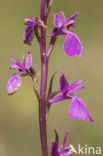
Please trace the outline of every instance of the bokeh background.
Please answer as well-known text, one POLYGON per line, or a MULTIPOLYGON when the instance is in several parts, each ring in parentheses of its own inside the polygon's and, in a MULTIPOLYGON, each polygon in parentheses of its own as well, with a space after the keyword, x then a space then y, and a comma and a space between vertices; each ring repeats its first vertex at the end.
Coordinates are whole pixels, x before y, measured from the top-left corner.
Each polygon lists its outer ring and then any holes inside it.
MULTIPOLYGON (((53 129, 56 128, 59 134, 60 138, 60 144, 62 144, 63 138, 67 129, 71 130, 68 140, 68 144, 71 143, 76 149, 79 142, 83 147, 86 143, 88 147, 89 146, 98 146, 102 147, 103 143, 103 75, 103 0, 54 0, 52 10, 48 20, 48 32, 50 33, 53 28, 53 13, 57 12, 64 11, 67 17, 70 16, 76 12, 80 12, 80 14, 76 20, 76 27, 72 30, 76 32, 83 44, 84 48, 84 56, 81 58, 76 57, 71 58, 66 55, 63 48, 63 43, 66 36, 59 37, 56 43, 55 48, 51 56, 51 59, 49 65, 49 81, 52 74, 56 71, 61 71, 57 75, 54 81, 54 89, 59 87, 59 80, 60 74, 64 73, 70 84, 75 81, 85 77, 86 81, 83 85, 85 85, 85 89, 77 93, 85 102, 87 105, 92 117, 96 121, 92 123, 84 121, 79 121, 71 119, 68 115, 68 113, 70 102, 69 100, 58 103, 52 105, 48 120, 47 126, 48 130, 48 135, 49 153, 51 149, 51 143, 54 139, 54 134, 53 129)), ((31 0, 27 1, 23 0, 0 0, 0 156, 41 156, 40 141, 39 133, 38 116, 38 104, 32 88, 33 85, 31 79, 27 77, 22 79, 22 87, 14 95, 10 96, 6 96, 6 83, 13 73, 13 71, 8 70, 11 63, 7 58, 12 57, 21 60, 23 55, 26 55, 28 51, 32 52, 33 61, 33 65, 37 71, 40 71, 40 59, 38 43, 35 38, 32 46, 25 45, 22 41, 23 35, 25 28, 23 19, 26 17, 30 17, 39 16, 40 12, 40 0, 31 0)), ((102 153, 103 156, 103 150, 102 153)))

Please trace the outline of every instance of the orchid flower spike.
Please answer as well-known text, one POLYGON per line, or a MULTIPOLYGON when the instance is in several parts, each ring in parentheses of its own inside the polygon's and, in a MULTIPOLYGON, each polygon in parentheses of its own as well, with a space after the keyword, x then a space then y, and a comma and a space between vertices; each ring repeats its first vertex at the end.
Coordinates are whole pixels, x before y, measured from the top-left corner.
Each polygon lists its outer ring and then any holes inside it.
POLYGON ((49 100, 48 103, 54 103, 67 99, 72 99, 72 101, 70 105, 69 114, 71 118, 84 120, 88 120, 92 122, 93 122, 93 121, 90 115, 87 107, 83 101, 82 100, 82 99, 74 95, 75 92, 84 88, 84 86, 80 85, 79 84, 85 80, 83 79, 82 79, 73 83, 70 87, 68 83, 66 80, 65 76, 63 74, 60 79, 60 85, 62 94, 49 100))
POLYGON ((72 156, 72 152, 70 150, 69 146, 66 147, 66 144, 69 133, 69 130, 67 130, 66 135, 65 135, 63 143, 61 148, 59 150, 58 146, 59 145, 55 142, 52 143, 52 153, 51 151, 52 156, 72 156))
POLYGON ((73 32, 68 29, 71 27, 75 27, 75 20, 74 22, 75 18, 80 14, 78 13, 77 13, 73 15, 66 20, 66 18, 63 12, 62 11, 60 15, 56 14, 54 14, 54 25, 56 29, 53 30, 56 30, 52 32, 49 36, 50 37, 54 37, 60 35, 66 35, 66 38, 64 42, 64 49, 67 55, 72 56, 76 55, 81 56, 83 55, 83 48, 82 44, 79 39, 77 35, 73 32))
POLYGON ((31 68, 32 64, 32 59, 30 51, 27 55, 26 59, 26 61, 24 57, 22 63, 21 63, 17 60, 13 58, 10 58, 11 62, 12 61, 16 63, 12 65, 11 64, 10 69, 15 69, 13 70, 18 69, 19 71, 19 73, 14 74, 9 80, 7 84, 6 90, 8 95, 11 95, 15 93, 21 85, 21 81, 20 77, 23 76, 31 76, 30 70, 29 69, 31 68))

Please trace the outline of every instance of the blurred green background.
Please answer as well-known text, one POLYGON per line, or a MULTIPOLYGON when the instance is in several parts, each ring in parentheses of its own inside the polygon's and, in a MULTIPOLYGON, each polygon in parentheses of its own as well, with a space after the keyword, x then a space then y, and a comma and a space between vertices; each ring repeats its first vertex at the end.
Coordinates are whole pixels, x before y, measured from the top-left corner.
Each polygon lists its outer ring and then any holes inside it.
MULTIPOLYGON (((76 12, 80 12, 80 14, 76 20, 76 27, 72 30, 76 32, 83 44, 84 48, 84 56, 81 58, 76 57, 71 58, 66 55, 63 48, 63 43, 66 36, 59 37, 56 43, 55 48, 51 56, 51 59, 49 65, 49 81, 52 74, 57 70, 61 73, 65 73, 66 78, 69 80, 70 84, 75 81, 85 77, 86 81, 83 85, 85 85, 85 89, 77 93, 85 102, 87 105, 92 117, 96 121, 93 123, 87 122, 74 120, 69 117, 68 113, 70 102, 69 100, 58 103, 52 105, 48 120, 47 126, 48 130, 48 136, 49 152, 51 148, 51 143, 54 139, 54 134, 53 130, 55 127, 58 131, 60 138, 60 142, 62 145, 63 138, 67 129, 71 130, 68 140, 68 144, 70 143, 77 148, 78 143, 82 145, 94 146, 94 147, 98 146, 102 147, 103 143, 103 86, 102 82, 103 78, 103 14, 103 0, 54 0, 52 10, 48 20, 48 32, 51 33, 53 26, 53 13, 57 12, 64 11, 67 17, 70 16, 76 12)), ((25 17, 31 17, 39 16, 40 12, 40 0, 28 0, 30 1, 22 0, 0 0, 0 68, 0 134, 0 156, 41 156, 40 141, 39 135, 38 116, 38 104, 32 88, 32 83, 31 79, 27 77, 22 79, 22 86, 17 93, 11 96, 7 96, 5 90, 7 81, 11 76, 14 72, 9 70, 9 67, 11 63, 7 58, 11 57, 21 60, 23 55, 26 55, 28 51, 32 52, 33 61, 33 65, 38 72, 40 69, 40 59, 38 43, 35 38, 32 46, 25 45, 22 41, 23 35, 25 28, 23 21, 25 17)), ((60 74, 57 75, 54 81, 54 89, 59 88, 59 80, 60 74)), ((103 156, 103 150, 102 153, 103 156)))

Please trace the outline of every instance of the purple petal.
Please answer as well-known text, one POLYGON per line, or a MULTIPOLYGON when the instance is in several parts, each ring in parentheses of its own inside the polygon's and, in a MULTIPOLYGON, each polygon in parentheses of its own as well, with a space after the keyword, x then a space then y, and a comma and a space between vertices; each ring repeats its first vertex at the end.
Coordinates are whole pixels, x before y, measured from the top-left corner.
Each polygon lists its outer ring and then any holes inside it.
POLYGON ((26 67, 27 69, 31 68, 32 64, 32 60, 31 53, 29 51, 28 54, 26 58, 26 67))
POLYGON ((66 26, 68 30, 70 26, 75 27, 75 23, 74 19, 80 14, 78 13, 75 14, 68 18, 67 23, 66 21, 65 28, 66 26))
POLYGON ((63 26, 66 22, 66 18, 63 12, 61 12, 60 16, 61 18, 62 24, 63 26))
POLYGON ((60 156, 58 154, 58 146, 56 142, 53 142, 52 145, 52 150, 51 154, 56 156, 60 156))
POLYGON ((70 114, 71 118, 84 120, 88 120, 92 122, 93 122, 93 121, 89 113, 88 109, 85 104, 80 98, 76 97, 75 96, 72 100, 69 111, 69 116, 70 114))
POLYGON ((69 28, 70 26, 74 27, 75 23, 74 25, 74 20, 69 20, 71 21, 67 21, 64 26, 64 28, 70 29, 69 28))
MULTIPOLYGON (((71 88, 70 86, 69 90, 69 94, 71 94, 79 90, 84 89, 84 86, 80 85, 78 85, 76 86, 71 88)), ((66 93, 66 95, 67 95, 67 94, 66 93)))
POLYGON ((48 103, 55 103, 66 99, 68 98, 64 95, 60 95, 58 96, 53 98, 48 101, 48 103))
POLYGON ((61 90, 63 93, 67 92, 67 91, 69 87, 68 82, 66 80, 64 75, 62 75, 60 79, 60 82, 61 90))
POLYGON ((62 26, 62 22, 60 16, 58 14, 54 14, 54 23, 55 27, 60 28, 62 26))
POLYGON ((66 38, 64 42, 64 49, 67 54, 67 55, 72 56, 76 55, 81 56, 83 55, 83 49, 82 44, 79 39, 75 33, 69 31, 66 38))
POLYGON ((25 70, 25 67, 17 60, 13 58, 9 58, 9 60, 10 60, 16 63, 16 64, 10 66, 11 69, 15 69, 13 68, 18 69, 25 70))
POLYGON ((85 79, 81 79, 81 80, 76 81, 70 86, 74 86, 79 84, 85 81, 85 79))
POLYGON ((24 43, 30 45, 31 45, 34 38, 34 32, 33 27, 29 26, 27 26, 27 27, 24 34, 24 43))
POLYGON ((19 65, 20 64, 21 64, 18 60, 13 58, 10 58, 8 59, 14 62, 19 65))
POLYGON ((19 75, 13 75, 9 80, 7 84, 7 88, 6 91, 7 89, 7 94, 10 95, 14 94, 18 89, 21 85, 21 80, 19 75))
POLYGON ((24 24, 29 26, 33 26, 34 27, 40 23, 41 22, 39 22, 37 17, 33 17, 35 18, 30 19, 32 18, 25 18, 24 20, 24 24))
POLYGON ((78 12, 74 14, 70 17, 69 17, 67 21, 73 20, 80 14, 78 12))
POLYGON ((84 82, 85 80, 86 79, 82 79, 77 81, 76 81, 68 88, 68 92, 71 93, 72 93, 84 88, 84 86, 78 84, 84 82))
POLYGON ((13 70, 17 69, 21 69, 22 71, 22 69, 19 65, 15 64, 14 64, 10 66, 10 69, 15 69, 13 70))
POLYGON ((67 130, 63 143, 63 148, 67 147, 66 146, 66 143, 68 138, 69 132, 69 130, 67 130))

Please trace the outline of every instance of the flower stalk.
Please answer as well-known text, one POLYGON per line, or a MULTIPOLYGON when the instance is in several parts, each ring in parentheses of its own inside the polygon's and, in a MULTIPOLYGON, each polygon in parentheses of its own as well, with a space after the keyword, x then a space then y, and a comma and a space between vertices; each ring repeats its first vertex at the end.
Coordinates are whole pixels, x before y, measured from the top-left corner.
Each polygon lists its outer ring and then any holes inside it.
POLYGON ((39 118, 40 134, 41 142, 42 152, 43 156, 48 156, 47 140, 46 124, 46 93, 47 83, 48 67, 48 60, 46 59, 42 60, 44 59, 42 57, 41 66, 41 85, 40 92, 40 96, 41 100, 40 98, 39 109, 39 118))
MULTIPOLYGON (((46 92, 47 84, 48 68, 48 59, 46 55, 46 29, 42 27, 41 30, 41 40, 40 44, 41 48, 40 46, 41 56, 41 80, 40 95, 39 110, 39 120, 40 132, 41 144, 42 152, 42 156, 48 156, 47 138, 46 122, 46 92)), ((45 10, 46 0, 41 0, 41 19, 44 23, 46 26, 46 21, 45 10)))

